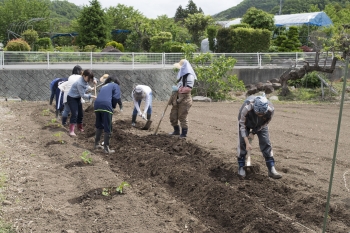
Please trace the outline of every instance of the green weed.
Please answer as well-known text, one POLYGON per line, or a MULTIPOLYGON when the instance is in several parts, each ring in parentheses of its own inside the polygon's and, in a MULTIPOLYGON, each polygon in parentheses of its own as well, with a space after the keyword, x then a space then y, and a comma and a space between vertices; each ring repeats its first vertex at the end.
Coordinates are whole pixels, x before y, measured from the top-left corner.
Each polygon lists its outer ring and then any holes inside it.
POLYGON ((45 116, 49 116, 50 114, 50 110, 49 109, 46 109, 42 110, 42 115, 45 116))
POLYGON ((91 164, 92 162, 92 158, 87 156, 91 153, 89 151, 85 151, 81 154, 83 155, 80 157, 83 161, 85 164, 91 164))
POLYGON ((121 194, 123 193, 124 186, 125 187, 131 186, 126 182, 122 182, 116 189, 116 193, 117 192, 121 194))
POLYGON ((58 142, 61 144, 64 144, 64 140, 62 140, 62 133, 60 132, 56 133, 52 136, 54 136, 58 138, 58 142))

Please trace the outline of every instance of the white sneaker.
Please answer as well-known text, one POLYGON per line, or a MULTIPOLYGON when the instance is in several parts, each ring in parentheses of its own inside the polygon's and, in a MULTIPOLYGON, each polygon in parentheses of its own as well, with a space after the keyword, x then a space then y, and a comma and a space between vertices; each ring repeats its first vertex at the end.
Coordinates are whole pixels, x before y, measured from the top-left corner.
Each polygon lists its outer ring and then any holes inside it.
POLYGON ((239 167, 238 174, 239 175, 243 177, 247 176, 246 175, 246 173, 243 167, 239 167))

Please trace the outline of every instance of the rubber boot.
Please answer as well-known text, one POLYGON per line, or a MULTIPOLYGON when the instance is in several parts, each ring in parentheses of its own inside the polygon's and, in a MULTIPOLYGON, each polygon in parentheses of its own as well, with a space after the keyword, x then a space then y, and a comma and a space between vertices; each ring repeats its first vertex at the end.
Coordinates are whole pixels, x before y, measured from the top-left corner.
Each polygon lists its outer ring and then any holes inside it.
POLYGON ((104 149, 104 147, 99 144, 100 140, 103 130, 104 129, 96 129, 95 142, 94 149, 104 149))
POLYGON ((273 166, 269 168, 268 169, 268 176, 274 179, 278 179, 282 178, 282 174, 281 176, 276 170, 274 166, 273 166))
POLYGON ((78 129, 80 132, 84 132, 83 125, 84 124, 77 124, 78 129))
POLYGON ((265 156, 266 165, 268 169, 268 176, 274 179, 278 179, 282 178, 282 175, 281 175, 276 171, 275 166, 275 162, 273 157, 268 157, 266 158, 265 156))
POLYGON ((180 128, 177 124, 176 126, 173 126, 174 130, 171 134, 170 132, 169 135, 180 135, 180 128))
POLYGON ((243 177, 247 176, 246 175, 246 173, 244 169, 245 163, 245 157, 242 156, 237 158, 239 168, 238 169, 238 175, 242 176, 243 177))
POLYGON ((50 96, 49 104, 52 105, 54 97, 51 98, 50 96))
POLYGON ((76 137, 76 135, 74 131, 75 127, 75 124, 70 124, 69 127, 69 136, 74 137, 76 137))
POLYGON ((245 173, 244 167, 239 167, 238 171, 238 175, 242 177, 245 177, 246 175, 246 171, 245 173))
POLYGON ((67 125, 67 117, 62 117, 62 125, 65 126, 67 125))
POLYGON ((180 136, 180 138, 185 138, 187 136, 188 128, 182 128, 182 132, 180 136))
POLYGON ((151 114, 147 114, 147 120, 149 121, 151 118, 151 114))
POLYGON ((136 121, 137 115, 132 115, 132 126, 135 126, 136 125, 136 121))
POLYGON ((104 152, 110 154, 110 153, 114 153, 115 151, 116 150, 111 150, 109 147, 109 145, 111 134, 105 133, 104 136, 104 152))

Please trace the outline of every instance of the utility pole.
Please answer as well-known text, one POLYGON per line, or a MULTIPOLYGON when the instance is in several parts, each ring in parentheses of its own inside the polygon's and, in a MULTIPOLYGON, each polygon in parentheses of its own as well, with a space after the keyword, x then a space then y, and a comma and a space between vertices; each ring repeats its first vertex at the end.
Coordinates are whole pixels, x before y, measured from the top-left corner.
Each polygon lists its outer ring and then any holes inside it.
POLYGON ((282 1, 283 0, 280 0, 280 6, 279 11, 279 15, 281 15, 282 1))

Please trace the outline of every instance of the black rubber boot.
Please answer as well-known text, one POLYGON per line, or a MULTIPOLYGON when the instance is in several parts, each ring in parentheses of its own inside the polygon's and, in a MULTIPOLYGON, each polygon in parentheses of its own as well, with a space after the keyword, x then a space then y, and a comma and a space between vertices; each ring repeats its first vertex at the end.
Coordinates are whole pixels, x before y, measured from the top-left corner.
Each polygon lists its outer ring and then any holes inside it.
POLYGON ((137 115, 132 115, 132 126, 135 126, 136 125, 136 121, 137 115))
POLYGON ((147 120, 149 121, 151 118, 151 114, 147 114, 147 120))
POLYGON ((67 125, 67 117, 62 117, 62 125, 65 126, 67 125))
POLYGON ((51 98, 50 96, 49 104, 52 105, 54 97, 51 98))
POLYGON ((180 128, 177 124, 177 126, 173 126, 174 130, 171 134, 170 132, 169 135, 180 135, 180 128))
POLYGON ((182 128, 182 132, 180 136, 182 138, 186 137, 187 136, 188 128, 182 128))
POLYGON ((104 149, 104 147, 99 144, 103 130, 104 129, 96 129, 95 142, 94 149, 104 149))
POLYGON ((265 157, 266 165, 268 169, 268 176, 274 179, 278 179, 282 178, 282 175, 281 175, 276 171, 275 166, 275 162, 273 157, 265 157))
POLYGON ((111 134, 105 133, 104 136, 104 152, 110 154, 110 153, 114 153, 115 151, 110 149, 109 146, 111 134))

